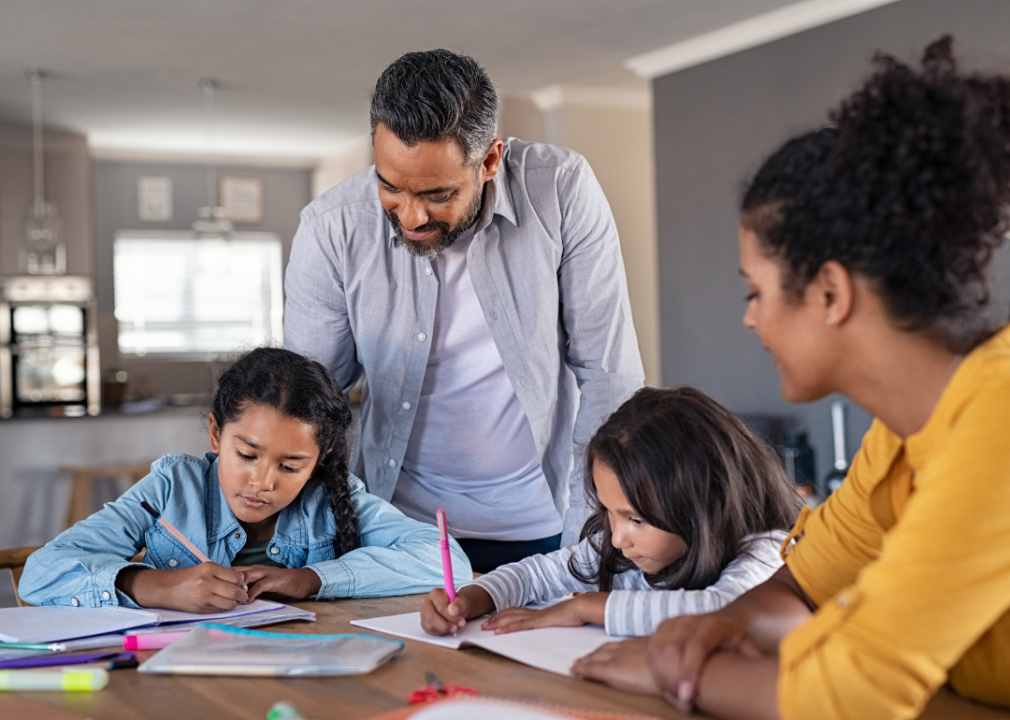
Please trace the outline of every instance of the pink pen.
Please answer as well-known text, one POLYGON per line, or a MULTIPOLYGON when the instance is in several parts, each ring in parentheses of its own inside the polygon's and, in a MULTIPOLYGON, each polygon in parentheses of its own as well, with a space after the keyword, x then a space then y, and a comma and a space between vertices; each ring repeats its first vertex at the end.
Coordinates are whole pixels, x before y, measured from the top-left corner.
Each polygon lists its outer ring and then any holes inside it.
POLYGON ((125 650, 150 650, 161 649, 167 646, 186 635, 189 631, 176 631, 172 632, 144 633, 130 635, 126 635, 123 640, 123 646, 125 650))
MULTIPOLYGON (((452 572, 451 560, 446 518, 444 510, 438 509, 436 513, 436 520, 438 529, 441 551, 444 582, 446 592, 451 604, 456 598, 454 583, 452 572)), ((453 635, 457 636, 457 630, 454 626, 453 635)))

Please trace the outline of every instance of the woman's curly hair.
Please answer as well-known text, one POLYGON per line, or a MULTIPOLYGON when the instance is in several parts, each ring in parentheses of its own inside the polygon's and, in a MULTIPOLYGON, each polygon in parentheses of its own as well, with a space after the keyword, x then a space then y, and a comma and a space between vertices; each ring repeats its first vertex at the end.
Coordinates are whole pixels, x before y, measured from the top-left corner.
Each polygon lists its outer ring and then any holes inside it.
POLYGON ((358 547, 360 543, 358 518, 351 499, 348 463, 349 450, 348 433, 352 420, 351 412, 346 398, 329 373, 321 364, 290 351, 278 348, 257 348, 236 360, 221 376, 211 405, 211 410, 219 428, 238 419, 249 405, 257 404, 272 408, 283 416, 299 420, 315 427, 315 439, 321 454, 312 475, 302 492, 320 482, 325 487, 337 526, 333 544, 336 557, 358 547))
POLYGON ((986 338, 1007 319, 990 317, 988 263, 1007 231, 1010 196, 1010 79, 1001 76, 965 75, 958 72, 949 35, 928 46, 918 71, 884 54, 875 57, 876 73, 832 114, 834 126, 793 139, 767 160, 751 182, 742 201, 742 225, 758 234, 764 251, 783 265, 783 288, 796 299, 826 261, 835 260, 854 273, 869 279, 893 318, 906 330, 927 332, 954 352, 966 352, 986 338))

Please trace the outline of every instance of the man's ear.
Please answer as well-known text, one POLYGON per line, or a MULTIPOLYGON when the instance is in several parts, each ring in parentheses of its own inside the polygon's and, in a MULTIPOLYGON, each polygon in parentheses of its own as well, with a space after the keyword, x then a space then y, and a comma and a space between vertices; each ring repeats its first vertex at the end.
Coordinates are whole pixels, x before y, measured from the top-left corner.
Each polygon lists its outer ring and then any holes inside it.
POLYGON ((212 452, 219 454, 220 448, 220 428, 213 412, 210 412, 208 416, 209 436, 210 445, 212 452))
POLYGON ((855 286, 853 276, 845 266, 834 260, 829 260, 822 265, 814 279, 812 286, 816 293, 816 300, 823 309, 826 325, 842 325, 849 319, 853 311, 855 302, 855 286))
POLYGON ((480 171, 480 185, 496 176, 499 169, 503 153, 503 141, 500 139, 495 139, 488 150, 481 164, 480 171))

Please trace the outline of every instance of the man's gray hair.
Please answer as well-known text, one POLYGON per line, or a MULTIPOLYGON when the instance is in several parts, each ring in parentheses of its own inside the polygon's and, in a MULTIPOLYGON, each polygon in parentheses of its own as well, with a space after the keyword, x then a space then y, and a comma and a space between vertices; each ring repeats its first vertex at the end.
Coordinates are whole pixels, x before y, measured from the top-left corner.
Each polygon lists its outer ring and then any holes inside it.
POLYGON ((407 53, 388 66, 378 79, 371 101, 370 119, 372 136, 380 123, 388 128, 405 145, 413 148, 421 142, 454 139, 461 147, 466 163, 475 165, 481 162, 496 136, 498 109, 497 94, 486 72, 473 58, 442 49, 407 53))

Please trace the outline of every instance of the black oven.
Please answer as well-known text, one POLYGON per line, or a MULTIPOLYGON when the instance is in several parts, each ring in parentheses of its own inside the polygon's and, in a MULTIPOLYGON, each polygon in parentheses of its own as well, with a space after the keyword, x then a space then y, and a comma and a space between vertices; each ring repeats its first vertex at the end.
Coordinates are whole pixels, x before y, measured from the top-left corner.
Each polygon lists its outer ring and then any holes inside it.
POLYGON ((100 390, 96 306, 90 278, 70 276, 22 276, 4 278, 0 303, 0 415, 70 415, 97 414, 100 410, 100 390))

